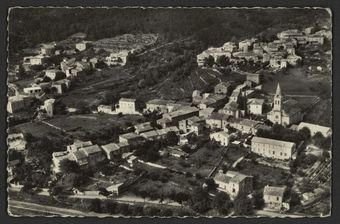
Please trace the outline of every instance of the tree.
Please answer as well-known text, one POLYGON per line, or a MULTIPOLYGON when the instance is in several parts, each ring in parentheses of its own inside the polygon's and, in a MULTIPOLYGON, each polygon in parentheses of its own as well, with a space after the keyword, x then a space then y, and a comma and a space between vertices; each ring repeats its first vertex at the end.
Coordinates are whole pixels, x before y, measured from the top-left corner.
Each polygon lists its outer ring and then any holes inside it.
POLYGON ((172 145, 177 145, 179 141, 179 136, 175 133, 177 132, 171 131, 166 134, 166 139, 165 137, 167 145, 174 146, 172 145))
POLYGON ((310 138, 311 137, 311 133, 309 129, 310 128, 304 127, 303 128, 299 130, 299 134, 301 135, 304 140, 306 140, 310 138))
POLYGON ((219 56, 216 61, 217 65, 222 66, 220 67, 225 67, 229 65, 230 64, 229 59, 230 58, 228 58, 224 55, 220 56, 219 56))
POLYGON ((253 202, 249 197, 248 199, 247 195, 241 194, 236 197, 234 201, 234 209, 235 215, 249 215, 253 214, 253 202))
POLYGON ((118 204, 116 202, 112 201, 106 201, 105 206, 107 212, 111 214, 115 214, 116 210, 118 204))
POLYGON ((255 208, 261 210, 263 207, 264 206, 263 191, 261 188, 260 190, 258 190, 254 191, 253 195, 254 199, 254 204, 255 208))
POLYGON ((101 204, 101 200, 99 199, 94 199, 93 201, 92 199, 88 208, 89 210, 97 213, 101 213, 102 211, 101 204))
POLYGON ((218 211, 224 215, 227 215, 232 207, 233 207, 233 204, 228 194, 224 192, 218 192, 216 196, 213 200, 213 207, 218 210, 218 211))
POLYGON ((208 56, 210 57, 205 57, 204 60, 204 64, 203 62, 204 66, 208 67, 212 67, 214 65, 215 61, 214 57, 210 55, 208 56))
POLYGON ((78 164, 74 161, 69 160, 65 159, 67 160, 62 160, 60 163, 60 170, 64 173, 78 173, 80 170, 80 168, 78 164))
POLYGON ((217 185, 213 179, 211 178, 207 179, 206 179, 205 183, 207 187, 205 188, 209 191, 211 191, 216 189, 217 185))
POLYGON ((49 189, 49 192, 50 196, 55 196, 59 195, 63 192, 64 188, 63 186, 53 186, 53 187, 49 189))
POLYGON ((99 195, 103 195, 103 196, 107 197, 112 193, 110 192, 105 188, 101 187, 97 190, 99 190, 99 195))
POLYGON ((201 187, 197 187, 199 188, 194 189, 191 199, 189 201, 191 206, 193 210, 201 214, 206 212, 211 209, 211 200, 210 200, 208 192, 201 188, 201 187))

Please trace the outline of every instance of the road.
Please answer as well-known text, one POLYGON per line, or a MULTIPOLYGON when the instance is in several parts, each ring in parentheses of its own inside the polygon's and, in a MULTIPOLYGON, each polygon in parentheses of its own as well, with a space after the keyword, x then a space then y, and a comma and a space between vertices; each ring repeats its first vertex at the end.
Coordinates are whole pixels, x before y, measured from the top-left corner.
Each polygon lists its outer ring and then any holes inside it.
POLYGON ((14 200, 9 200, 8 204, 9 210, 11 212, 11 208, 18 209, 25 211, 39 214, 40 213, 50 214, 52 216, 68 216, 87 217, 104 217, 108 215, 109 214, 102 214, 91 212, 84 212, 76 210, 57 207, 53 206, 41 205, 33 203, 14 200))
POLYGON ((281 213, 271 211, 259 210, 255 210, 255 215, 265 217, 276 217, 283 218, 287 217, 294 218, 302 218, 306 217, 305 215, 301 214, 297 214, 281 213))

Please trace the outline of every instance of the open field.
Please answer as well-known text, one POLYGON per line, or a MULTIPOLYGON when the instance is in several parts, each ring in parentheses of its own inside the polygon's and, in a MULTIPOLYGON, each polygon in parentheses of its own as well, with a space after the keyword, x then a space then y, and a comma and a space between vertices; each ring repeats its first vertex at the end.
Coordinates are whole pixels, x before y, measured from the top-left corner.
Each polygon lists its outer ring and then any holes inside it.
POLYGON ((40 122, 28 122, 26 123, 20 124, 13 127, 15 129, 17 129, 23 132, 24 133, 29 133, 37 137, 41 137, 45 135, 47 134, 45 133, 61 134, 61 131, 60 131, 40 122))
POLYGON ((296 68, 292 68, 288 69, 285 73, 279 72, 273 75, 265 72, 263 79, 263 90, 269 93, 275 93, 278 81, 280 83, 281 89, 284 94, 305 95, 316 95, 318 96, 326 94, 330 95, 331 89, 331 76, 319 76, 312 78, 307 78, 304 68, 300 67, 296 68))

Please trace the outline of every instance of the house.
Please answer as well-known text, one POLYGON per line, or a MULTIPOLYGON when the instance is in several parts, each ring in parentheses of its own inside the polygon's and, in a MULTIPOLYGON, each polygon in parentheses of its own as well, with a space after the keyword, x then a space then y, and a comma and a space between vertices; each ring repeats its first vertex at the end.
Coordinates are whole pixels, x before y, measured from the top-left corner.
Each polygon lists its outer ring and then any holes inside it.
POLYGON ((329 127, 313 124, 305 122, 301 122, 297 127, 297 129, 298 131, 304 128, 308 128, 310 130, 311 136, 313 136, 318 132, 320 132, 324 137, 328 137, 331 136, 332 132, 332 129, 329 127))
POLYGON ((263 111, 264 99, 250 98, 252 99, 247 99, 247 114, 262 115, 263 111))
POLYGON ((227 132, 223 131, 218 131, 220 132, 215 132, 210 134, 210 140, 215 140, 215 141, 220 143, 220 145, 224 146, 228 146, 230 138, 230 136, 227 132))
POLYGON ((201 134, 202 131, 204 127, 204 119, 197 116, 183 120, 179 121, 179 129, 183 132, 185 133, 192 132, 196 133, 197 135, 201 134))
POLYGON ((154 140, 158 139, 159 135, 157 131, 155 130, 150 130, 152 131, 144 132, 141 134, 139 135, 145 138, 146 139, 150 140, 154 140))
POLYGON ((233 55, 233 57, 239 60, 241 59, 245 59, 247 61, 251 61, 255 62, 259 61, 259 57, 256 53, 252 52, 234 52, 233 55))
POLYGON ((272 57, 274 58, 270 58, 270 64, 269 64, 271 68, 279 69, 283 69, 287 68, 288 65, 287 60, 287 59, 279 57, 272 57))
POLYGON ((47 116, 48 117, 53 117, 54 113, 54 107, 55 99, 48 99, 44 101, 44 109, 46 110, 47 116))
POLYGON ((50 43, 48 44, 42 44, 41 48, 40 49, 40 54, 45 55, 50 55, 54 53, 54 51, 56 44, 54 43, 50 43))
POLYGON ((263 194, 263 198, 265 206, 265 210, 282 211, 286 211, 290 209, 289 203, 285 202, 285 196, 286 186, 281 187, 275 186, 268 186, 268 185, 264 187, 263 194))
POLYGON ((235 89, 232 93, 230 97, 229 98, 229 102, 236 102, 236 104, 239 100, 241 95, 241 93, 240 89, 235 89))
POLYGON ((102 148, 105 153, 107 157, 107 159, 111 160, 116 156, 122 155, 123 153, 128 152, 130 148, 129 146, 130 145, 125 142, 126 143, 111 143, 104 145, 102 145, 102 148))
POLYGON ((256 84, 257 85, 259 85, 261 82, 261 75, 257 73, 247 73, 246 78, 247 81, 250 81, 256 84))
POLYGON ((136 110, 136 99, 126 98, 121 98, 119 101, 118 107, 116 107, 116 111, 117 113, 128 114, 139 114, 136 110))
POLYGON ((213 113, 215 109, 213 108, 208 108, 210 107, 203 109, 199 111, 199 117, 206 118, 208 118, 213 113))
POLYGON ((236 196, 240 194, 248 194, 252 192, 253 188, 253 177, 251 176, 245 175, 241 173, 233 171, 229 171, 225 173, 223 173, 221 169, 215 176, 214 179, 215 182, 218 186, 217 190, 225 192, 229 194, 231 198, 231 199, 235 199, 236 196))
POLYGON ((170 103, 175 102, 173 101, 158 99, 154 99, 147 102, 146 103, 146 107, 145 111, 147 111, 151 112, 156 111, 162 113, 167 113, 168 111, 167 104, 170 103))
POLYGON ((114 65, 118 65, 123 66, 126 64, 128 55, 129 55, 129 51, 125 50, 121 50, 123 51, 114 52, 110 53, 110 56, 108 57, 106 57, 105 62, 108 66, 114 65))
POLYGON ((126 143, 132 146, 136 146, 144 141, 144 138, 143 137, 132 132, 130 133, 123 134, 119 136, 119 142, 122 143, 126 143))
POLYGON ((45 77, 47 77, 51 79, 52 80, 58 79, 59 78, 63 76, 64 75, 62 71, 58 69, 47 69, 49 70, 45 70, 45 77))
POLYGON ((221 82, 217 84, 214 88, 214 93, 217 94, 230 95, 230 94, 232 90, 232 82, 221 82))
POLYGON ((17 95, 16 96, 12 96, 8 97, 7 110, 8 113, 13 113, 11 114, 24 110, 26 107, 25 101, 23 96, 17 95))
POLYGON ((17 151, 25 150, 26 148, 27 141, 25 139, 23 134, 21 133, 14 133, 12 134, 8 134, 7 138, 7 142, 8 150, 19 150, 17 151))
POLYGON ((282 93, 281 94, 281 89, 279 83, 278 83, 275 95, 274 96, 274 104, 273 108, 267 115, 267 119, 271 121, 272 123, 276 124, 280 124, 285 126, 298 122, 302 120, 302 115, 301 110, 296 104, 290 103, 292 101, 287 101, 283 103, 284 97, 282 93))
POLYGON ((70 88, 71 84, 71 80, 67 79, 62 79, 54 82, 52 82, 51 89, 51 91, 54 87, 56 91, 54 91, 58 94, 62 94, 68 90, 70 88))
POLYGON ((226 95, 218 94, 204 94, 203 98, 199 104, 198 106, 201 110, 209 107, 214 108, 218 108, 222 106, 226 103, 226 95))
POLYGON ((39 86, 30 86, 32 87, 27 87, 23 89, 23 92, 28 94, 31 95, 35 96, 40 94, 42 92, 42 88, 39 86))
POLYGON ((115 111, 113 106, 111 105, 98 105, 97 109, 98 113, 113 114, 115 114, 115 111))
POLYGON ((117 196, 121 194, 123 191, 124 193, 125 188, 124 190, 124 183, 120 182, 119 183, 115 183, 106 188, 107 191, 112 193, 112 194, 117 196))
POLYGON ((161 153, 163 154, 167 153, 168 154, 171 156, 178 158, 186 159, 189 155, 189 154, 181 150, 180 148, 176 147, 168 147, 161 153))
POLYGON ((206 119, 206 123, 209 128, 213 129, 217 128, 218 129, 223 129, 228 124, 228 120, 230 116, 228 115, 223 114, 219 113, 212 113, 211 116, 210 116, 206 119))
POLYGON ((75 48, 81 52, 82 51, 86 50, 87 46, 87 43, 83 41, 82 42, 76 43, 75 48))
POLYGON ((171 132, 173 132, 177 135, 179 135, 180 131, 179 130, 176 126, 172 126, 168 127, 161 129, 156 130, 156 131, 158 134, 158 138, 162 139, 163 138, 167 137, 167 134, 171 132))
POLYGON ((293 155, 296 150, 296 144, 292 142, 283 141, 266 138, 258 137, 256 136, 252 138, 251 143, 251 151, 264 157, 283 160, 288 160, 293 158, 293 155))
POLYGON ((92 145, 90 146, 89 146, 81 148, 80 149, 79 151, 83 151, 85 154, 88 160, 88 165, 90 166, 94 166, 99 162, 103 161, 105 158, 105 156, 101 147, 97 145, 92 145))
POLYGON ((238 118, 233 118, 235 119, 231 119, 230 123, 229 121, 229 126, 234 128, 245 134, 256 134, 256 133, 258 129, 258 124, 259 126, 262 122, 257 121, 248 119, 238 118))
POLYGON ((248 52, 252 46, 255 41, 255 39, 245 39, 247 40, 240 41, 238 44, 238 49, 243 52, 248 52))
POLYGON ((32 56, 24 57, 23 62, 24 67, 26 65, 30 66, 35 65, 42 65, 47 62, 48 57, 43 55, 35 55, 37 56, 32 56))
POLYGON ((170 119, 166 118, 161 118, 159 119, 155 122, 163 128, 167 127, 172 125, 172 123, 170 119))
POLYGON ((67 147, 67 151, 71 152, 78 151, 80 148, 89 146, 93 145, 91 141, 83 141, 76 139, 72 145, 68 145, 67 147))
POLYGON ((229 101, 222 109, 218 111, 219 113, 223 114, 237 118, 241 117, 241 110, 239 108, 239 104, 237 102, 233 101, 229 101))
POLYGON ((182 120, 186 119, 191 117, 198 116, 199 112, 199 109, 195 107, 184 107, 178 110, 173 111, 169 113, 163 114, 163 118, 168 119, 172 124, 177 126, 179 121, 182 120))
POLYGON ((225 51, 229 52, 233 52, 237 50, 237 47, 235 43, 233 42, 227 42, 223 44, 222 49, 225 51))
POLYGON ((69 151, 62 151, 60 152, 53 152, 52 154, 53 170, 56 174, 57 173, 61 172, 60 167, 60 163, 64 160, 72 160, 72 157, 69 151))
POLYGON ((317 34, 313 34, 315 35, 308 35, 307 38, 307 43, 313 45, 323 45, 324 43, 324 36, 317 34))
POLYGON ((144 123, 138 124, 134 126, 135 130, 135 133, 138 134, 139 134, 153 130, 154 128, 152 127, 150 122, 146 122, 144 123))

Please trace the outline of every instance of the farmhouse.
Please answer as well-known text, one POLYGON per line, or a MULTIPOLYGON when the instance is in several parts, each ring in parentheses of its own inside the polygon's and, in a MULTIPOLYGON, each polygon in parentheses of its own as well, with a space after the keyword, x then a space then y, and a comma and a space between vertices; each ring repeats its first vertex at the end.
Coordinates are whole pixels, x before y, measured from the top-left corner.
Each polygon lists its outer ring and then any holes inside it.
POLYGON ((296 149, 296 144, 292 142, 283 141, 266 138, 258 137, 256 136, 252 138, 251 143, 251 151, 264 157, 267 157, 276 159, 285 160, 292 159, 296 149))
POLYGON ((24 57, 23 61, 23 65, 41 65, 47 62, 48 57, 43 55, 35 55, 37 56, 32 56, 24 57))
POLYGON ((24 93, 26 93, 30 95, 37 95, 41 93, 42 92, 42 88, 39 86, 33 86, 31 87, 27 87, 23 89, 24 93))
POLYGON ((179 121, 179 129, 183 132, 185 133, 192 132, 196 133, 198 135, 201 133, 204 127, 204 121, 206 121, 202 118, 196 116, 183 120, 179 121))
POLYGON ((289 203, 285 202, 284 194, 286 190, 286 186, 280 187, 268 186, 268 185, 264 187, 263 195, 263 199, 265 204, 265 208, 266 210, 283 211, 289 210, 290 206, 289 207, 289 203))
POLYGON ((7 145, 9 150, 11 149, 20 151, 25 149, 26 147, 27 141, 25 139, 23 134, 21 133, 14 133, 12 134, 8 134, 7 141, 7 145))
POLYGON ((221 169, 215 176, 214 179, 215 182, 218 186, 217 190, 222 191, 227 193, 230 195, 231 199, 235 199, 235 197, 239 194, 248 194, 252 192, 253 188, 253 178, 252 176, 248 176, 238 172, 233 171, 229 171, 224 174, 221 169))
POLYGON ((25 102, 23 97, 18 95, 14 96, 8 97, 7 110, 7 112, 12 113, 13 113, 21 111, 26 108, 25 102))
POLYGON ((105 63, 109 66, 113 65, 117 65, 124 66, 126 64, 128 55, 129 55, 129 51, 125 50, 120 51, 111 53, 109 57, 106 57, 105 63))
POLYGON ((98 113, 113 114, 115 114, 115 111, 112 105, 98 105, 97 109, 98 113))

